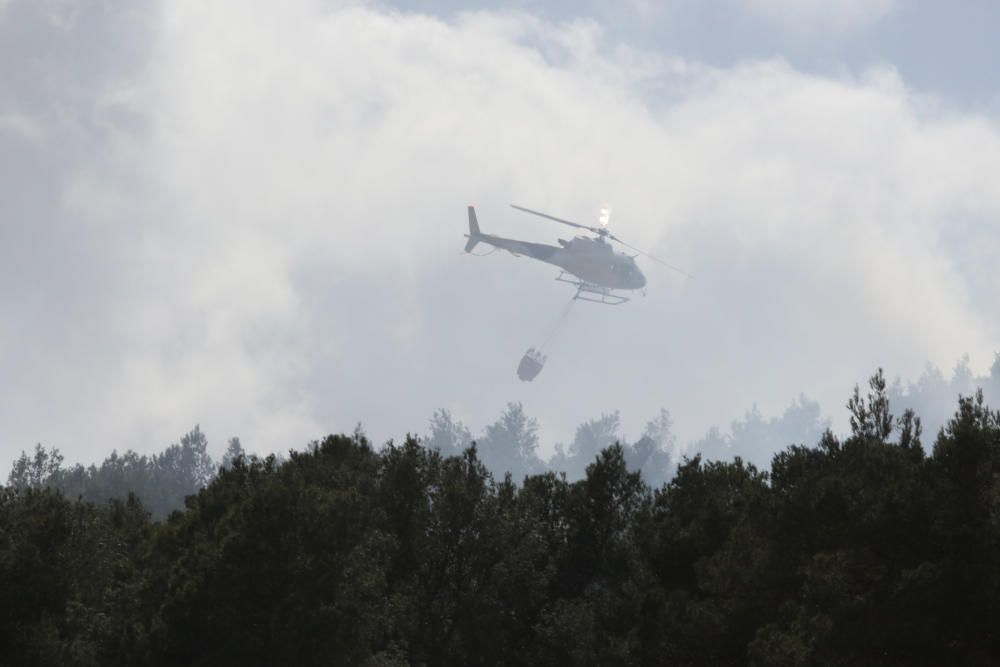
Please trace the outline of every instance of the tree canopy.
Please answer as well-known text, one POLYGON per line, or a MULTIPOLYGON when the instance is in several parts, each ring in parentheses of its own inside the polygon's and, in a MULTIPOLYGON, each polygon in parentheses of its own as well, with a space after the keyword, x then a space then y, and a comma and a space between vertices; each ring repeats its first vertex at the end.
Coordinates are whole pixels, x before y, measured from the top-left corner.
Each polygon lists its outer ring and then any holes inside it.
POLYGON ((651 483, 647 464, 671 447, 669 415, 661 414, 633 446, 617 443, 619 425, 613 412, 585 425, 563 455, 568 463, 587 458, 578 478, 526 465, 519 475, 493 475, 484 460, 517 450, 520 462, 532 460, 537 444, 533 422, 514 403, 479 443, 466 443, 467 429, 444 412, 436 414, 428 441, 413 437, 375 449, 361 433, 329 436, 282 460, 246 454, 238 440, 231 440, 222 466, 212 469, 199 428, 154 457, 112 453, 101 466, 63 468, 59 454, 40 447, 18 460, 0 495, 0 664, 90 664, 631 665, 996 664, 1000 659, 996 611, 1000 598, 1000 414, 989 408, 981 391, 963 398, 928 450, 916 413, 893 414, 892 389, 880 372, 848 399, 852 432, 841 439, 826 430, 813 445, 788 444, 765 466, 740 458, 711 461, 699 454, 681 461, 673 474, 651 483), (180 510, 152 514, 149 506, 179 493, 186 497, 180 510), (140 486, 144 497, 118 490, 140 486))

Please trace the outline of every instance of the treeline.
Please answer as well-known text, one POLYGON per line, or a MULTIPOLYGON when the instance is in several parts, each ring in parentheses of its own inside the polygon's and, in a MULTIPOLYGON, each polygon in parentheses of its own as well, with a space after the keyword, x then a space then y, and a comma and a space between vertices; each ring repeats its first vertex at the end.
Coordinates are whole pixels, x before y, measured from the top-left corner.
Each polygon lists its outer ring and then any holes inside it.
POLYGON ((554 454, 546 461, 539 454, 538 422, 526 414, 521 403, 509 403, 496 421, 486 427, 479 437, 475 437, 466 425, 454 419, 448 410, 443 409, 436 411, 430 421, 429 433, 421 441, 427 448, 438 450, 443 456, 458 456, 475 441, 479 458, 495 477, 501 478, 508 473, 516 480, 548 471, 563 473, 571 480, 580 479, 588 466, 599 452, 617 443, 621 445, 630 470, 640 472, 647 483, 658 487, 671 476, 675 462, 671 453, 676 452, 676 444, 672 429, 673 422, 668 411, 662 409, 654 419, 648 422, 641 436, 632 444, 624 439, 618 411, 603 414, 578 426, 569 445, 556 444, 554 454))
POLYGON ((684 460, 671 481, 652 489, 628 465, 625 450, 617 444, 598 452, 577 482, 548 471, 519 480, 492 477, 473 446, 458 456, 444 456, 413 438, 375 450, 361 434, 329 437, 283 461, 238 455, 166 522, 155 522, 134 496, 98 504, 75 500, 52 488, 6 486, 0 494, 0 659, 6 664, 94 664, 625 665, 996 664, 1000 659, 1000 414, 985 406, 982 395, 960 399, 958 409, 926 454, 919 421, 910 410, 894 418, 882 373, 849 400, 852 434, 840 440, 827 432, 815 447, 791 446, 775 456, 767 472, 741 461, 684 460))
MULTIPOLYGON (((470 430, 444 409, 436 411, 430 420, 428 433, 420 438, 420 444, 445 456, 459 456, 476 441, 478 458, 497 479, 509 473, 515 479, 552 470, 566 473, 571 481, 582 477, 586 467, 600 451, 617 443, 621 445, 630 470, 641 472, 646 483, 659 487, 672 475, 675 462, 670 452, 675 446, 670 414, 665 410, 649 422, 638 441, 629 444, 622 436, 619 412, 612 412, 581 424, 569 446, 556 445, 556 454, 547 461, 539 456, 538 422, 526 414, 521 403, 509 403, 495 422, 487 426, 479 438, 474 438, 470 430)), ((24 452, 13 463, 7 482, 13 488, 54 488, 68 497, 102 504, 109 500, 134 494, 155 520, 165 519, 172 511, 183 509, 185 499, 210 483, 219 467, 228 468, 234 460, 247 455, 238 438, 231 438, 221 461, 216 464, 209 453, 206 436, 197 425, 193 430, 158 454, 142 455, 130 449, 121 455, 115 450, 99 464, 66 466, 61 451, 38 444, 32 453, 24 452)), ((282 462, 285 456, 278 454, 277 462, 282 462)))
MULTIPOLYGON (((619 412, 613 410, 579 425, 569 443, 555 443, 553 452, 545 459, 540 451, 537 420, 527 414, 520 403, 510 402, 495 421, 476 434, 444 408, 436 411, 429 420, 425 434, 419 437, 421 444, 446 456, 458 456, 475 441, 479 459, 496 479, 510 473, 515 480, 549 471, 564 473, 571 482, 582 478, 586 468, 599 452, 615 444, 621 445, 629 470, 640 472, 646 484, 656 489, 670 479, 681 456, 700 454, 705 460, 732 460, 735 456, 764 469, 774 455, 789 444, 817 442, 831 423, 822 417, 819 404, 800 395, 780 416, 765 418, 755 406, 731 424, 728 433, 713 427, 700 439, 682 446, 675 439, 671 414, 663 408, 645 427, 637 439, 630 442, 625 436, 619 412)), ((37 445, 32 452, 24 452, 13 462, 7 484, 19 488, 49 487, 62 491, 67 497, 100 503, 134 493, 155 520, 163 520, 173 511, 183 508, 184 498, 197 492, 212 480, 218 467, 247 454, 238 438, 231 438, 220 462, 210 456, 206 435, 197 427, 157 454, 140 454, 130 449, 121 454, 116 450, 98 464, 66 466, 60 450, 37 445)), ((898 381, 888 389, 895 404, 900 386, 898 381)))
MULTIPOLYGON (((66 497, 103 504, 112 499, 125 499, 132 493, 155 520, 165 519, 171 512, 183 508, 185 498, 196 493, 212 480, 216 472, 216 466, 208 452, 206 437, 197 426, 176 444, 170 445, 160 453, 148 456, 129 450, 120 455, 116 450, 100 464, 63 466, 64 458, 58 449, 49 449, 37 444, 32 454, 24 453, 14 461, 7 483, 13 489, 31 489, 51 488, 62 492, 66 497)), ((226 468, 237 458, 244 457, 245 453, 238 438, 231 438, 221 464, 226 468)))
POLYGON ((970 368, 968 355, 964 356, 954 367, 950 376, 946 376, 941 370, 929 363, 916 381, 903 382, 900 378, 896 378, 887 388, 888 395, 894 406, 901 410, 911 409, 920 415, 928 432, 936 433, 950 420, 954 401, 957 396, 970 396, 982 389, 987 404, 1000 406, 1000 354, 997 354, 988 372, 983 375, 976 375, 970 368))

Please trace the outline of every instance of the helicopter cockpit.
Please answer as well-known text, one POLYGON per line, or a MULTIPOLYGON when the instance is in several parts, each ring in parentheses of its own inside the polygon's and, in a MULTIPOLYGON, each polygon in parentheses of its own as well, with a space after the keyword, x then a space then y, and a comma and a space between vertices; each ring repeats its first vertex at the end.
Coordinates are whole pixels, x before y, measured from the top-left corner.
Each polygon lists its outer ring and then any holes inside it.
POLYGON ((628 263, 623 265, 622 271, 627 287, 631 289, 642 289, 646 284, 646 279, 644 275, 637 265, 632 257, 628 257, 628 263))

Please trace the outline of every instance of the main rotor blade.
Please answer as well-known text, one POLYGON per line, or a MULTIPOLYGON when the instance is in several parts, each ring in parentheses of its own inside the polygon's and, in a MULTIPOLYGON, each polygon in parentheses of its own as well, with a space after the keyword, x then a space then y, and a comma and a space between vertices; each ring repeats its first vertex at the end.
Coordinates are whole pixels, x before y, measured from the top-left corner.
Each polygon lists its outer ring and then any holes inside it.
POLYGON ((603 230, 563 219, 544 213, 523 207, 513 204, 509 204, 512 208, 531 214, 574 227, 588 230, 597 233, 602 233, 603 230))
MULTIPOLYGON (((581 224, 553 216, 548 214, 523 207, 513 204, 509 204, 513 208, 531 214, 574 227, 588 230, 608 239, 616 242, 628 248, 681 274, 690 279, 694 279, 694 276, 683 270, 661 259, 623 241, 619 238, 607 231, 605 227, 600 228, 581 224)), ((605 217, 603 209, 602 211, 602 223, 605 217)), ((611 211, 608 209, 608 219, 611 211)))
POLYGON ((690 279, 694 279, 694 276, 675 266, 655 256, 645 252, 625 242, 614 236, 609 234, 608 237, 624 246, 633 250, 641 255, 659 263, 681 274, 690 279))

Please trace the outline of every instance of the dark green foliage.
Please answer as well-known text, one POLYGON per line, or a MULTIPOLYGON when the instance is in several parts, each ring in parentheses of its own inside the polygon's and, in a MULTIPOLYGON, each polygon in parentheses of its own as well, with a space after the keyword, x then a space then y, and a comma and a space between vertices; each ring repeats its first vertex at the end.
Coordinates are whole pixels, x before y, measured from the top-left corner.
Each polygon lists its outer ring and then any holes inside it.
POLYGON ((153 644, 163 664, 311 664, 317 662, 350 664, 367 655, 377 626, 393 540, 379 529, 378 514, 372 512, 378 458, 363 440, 332 436, 304 453, 295 453, 285 465, 276 466, 274 459, 238 459, 202 492, 189 498, 185 513, 176 513, 157 535, 154 581, 160 605, 154 628, 153 644))
POLYGON ((133 496, 124 501, 115 500, 102 509, 86 503, 70 501, 51 489, 2 489, 0 496, 0 663, 14 665, 100 665, 123 662, 140 662, 148 642, 142 622, 150 610, 142 602, 143 571, 142 554, 148 544, 151 527, 149 519, 133 496))
MULTIPOLYGON (((361 434, 330 437, 284 459, 249 457, 234 439, 215 477, 199 430, 154 458, 112 455, 96 473, 63 468, 56 451, 21 456, 0 496, 0 665, 153 665, 299 664, 392 665, 815 665, 996 664, 1000 659, 1000 415, 987 408, 982 394, 960 400, 957 412, 925 455, 919 420, 909 410, 896 420, 890 411, 891 391, 880 372, 850 399, 852 433, 841 440, 827 431, 815 447, 789 446, 773 457, 768 470, 743 460, 705 461, 700 455, 682 462, 671 480, 650 489, 639 472, 667 465, 670 423, 665 412, 632 447, 614 443, 618 415, 612 414, 583 426, 566 459, 589 456, 576 481, 552 472, 494 477, 474 445, 450 456, 469 433, 444 411, 434 416, 431 448, 412 437, 375 451, 361 434), (103 500, 144 477, 137 470, 169 470, 177 485, 144 486, 188 495, 183 508, 155 523, 135 498, 103 500), (59 492, 76 479, 97 503, 59 492)), ((493 461, 503 458, 500 442, 517 447, 517 466, 533 460, 535 427, 516 404, 488 432, 493 461)))

